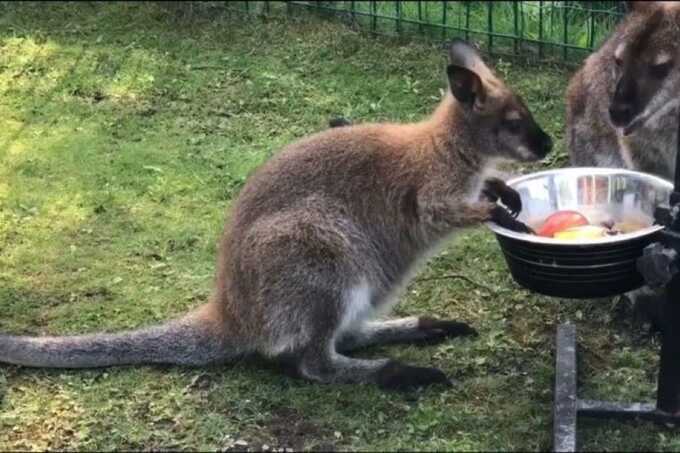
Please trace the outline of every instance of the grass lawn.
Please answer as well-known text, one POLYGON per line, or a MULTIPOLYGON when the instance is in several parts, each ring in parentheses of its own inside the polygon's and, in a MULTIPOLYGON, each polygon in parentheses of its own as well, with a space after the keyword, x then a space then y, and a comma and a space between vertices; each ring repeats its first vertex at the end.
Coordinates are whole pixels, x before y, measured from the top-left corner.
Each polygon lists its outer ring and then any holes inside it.
MULTIPOLYGON (((134 328, 174 317, 205 301, 211 288, 216 242, 230 204, 249 173, 283 145, 325 127, 330 116, 343 115, 357 121, 416 121, 435 106, 445 85, 443 51, 429 44, 363 36, 344 26, 317 21, 253 20, 209 10, 181 20, 158 5, 131 3, 79 4, 16 4, 0 2, 0 332, 19 334, 69 334, 134 328)), ((635 401, 654 399, 657 343, 632 330, 628 307, 611 300, 583 302, 560 301, 527 293, 511 280, 493 235, 483 227, 463 232, 420 273, 427 278, 461 272, 485 286, 477 286, 462 278, 413 282, 397 310, 398 314, 425 314, 469 321, 481 332, 478 340, 454 340, 428 347, 400 346, 363 351, 364 356, 388 356, 416 364, 438 366, 460 381, 452 390, 432 389, 409 395, 384 393, 371 386, 324 386, 290 379, 257 360, 210 368, 138 367, 80 371, 39 370, 0 366, 0 450, 51 449, 90 450, 135 449, 256 449, 263 446, 303 449, 545 450, 551 447, 554 333, 557 322, 573 319, 580 326, 582 397, 635 401)), ((551 159, 518 172, 563 164, 563 94, 569 74, 565 69, 498 63, 499 71, 522 93, 541 124, 560 140, 551 159)), ((582 449, 679 450, 680 436, 671 429, 650 424, 583 423, 580 427, 582 449)))

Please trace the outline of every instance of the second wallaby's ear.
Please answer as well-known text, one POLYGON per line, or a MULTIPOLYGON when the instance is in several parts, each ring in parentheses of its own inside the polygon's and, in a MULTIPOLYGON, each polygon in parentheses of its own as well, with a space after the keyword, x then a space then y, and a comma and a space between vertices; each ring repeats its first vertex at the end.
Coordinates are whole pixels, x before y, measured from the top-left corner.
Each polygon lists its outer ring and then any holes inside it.
POLYGON ((451 91, 454 97, 462 104, 469 107, 476 105, 482 105, 485 99, 484 87, 480 78, 475 72, 464 67, 452 64, 447 67, 447 72, 451 91))

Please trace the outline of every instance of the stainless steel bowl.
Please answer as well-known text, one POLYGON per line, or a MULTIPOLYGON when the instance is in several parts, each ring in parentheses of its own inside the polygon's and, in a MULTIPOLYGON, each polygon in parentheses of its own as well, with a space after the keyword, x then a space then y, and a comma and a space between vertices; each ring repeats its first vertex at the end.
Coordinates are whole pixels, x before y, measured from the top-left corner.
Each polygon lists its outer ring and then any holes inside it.
POLYGON ((666 205, 673 188, 672 183, 649 174, 619 169, 591 168, 569 168, 534 173, 506 182, 520 194, 523 206, 519 219, 532 227, 539 227, 548 215, 560 210, 575 210, 586 216, 593 225, 607 220, 640 222, 649 226, 634 232, 579 242, 547 238, 514 232, 490 222, 489 227, 495 233, 513 277, 521 286, 546 295, 569 298, 593 298, 620 294, 642 286, 644 281, 636 268, 636 259, 642 255, 643 248, 657 239, 661 226, 653 225, 653 213, 657 206, 666 205))

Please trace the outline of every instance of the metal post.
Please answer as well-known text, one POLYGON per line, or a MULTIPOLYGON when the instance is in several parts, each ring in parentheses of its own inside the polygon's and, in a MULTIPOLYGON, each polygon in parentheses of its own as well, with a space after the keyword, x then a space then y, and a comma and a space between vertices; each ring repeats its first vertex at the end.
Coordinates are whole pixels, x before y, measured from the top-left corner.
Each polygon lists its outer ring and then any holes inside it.
POLYGON ((555 452, 576 452, 577 397, 576 339, 576 330, 574 325, 568 324, 562 324, 558 326, 556 344, 556 365, 554 411, 554 440, 553 447, 555 452))
POLYGON ((664 324, 662 330, 662 343, 661 348, 657 398, 657 409, 673 415, 680 415, 680 299, 680 276, 676 275, 668 286, 667 291, 668 296, 665 302, 664 311, 664 324))
MULTIPOLYGON (((657 409, 673 415, 680 415, 680 275, 676 274, 667 286, 662 329, 662 342, 658 383, 657 409)), ((676 163, 674 183, 674 189, 669 203, 672 208, 680 205, 680 111, 678 117, 678 135, 676 139, 676 163)), ((671 225, 669 235, 680 233, 680 216, 676 216, 671 225)))

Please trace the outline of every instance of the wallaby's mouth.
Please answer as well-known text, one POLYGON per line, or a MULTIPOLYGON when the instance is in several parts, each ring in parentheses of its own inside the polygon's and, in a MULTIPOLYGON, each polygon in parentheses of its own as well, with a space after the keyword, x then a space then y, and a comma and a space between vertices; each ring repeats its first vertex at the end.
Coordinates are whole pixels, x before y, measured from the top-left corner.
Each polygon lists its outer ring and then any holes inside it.
POLYGON ((635 115, 630 114, 625 119, 613 113, 611 108, 610 110, 610 120, 615 129, 623 136, 627 136, 630 135, 637 130, 640 126, 644 124, 649 116, 645 114, 647 112, 641 112, 635 115))
POLYGON ((633 118, 631 121, 624 125, 615 123, 612 118, 612 122, 622 136, 627 136, 631 135, 650 121, 652 121, 659 117, 664 115, 676 108, 680 105, 680 100, 670 100, 660 108, 653 112, 649 112, 650 108, 648 107, 642 112, 633 118))
POLYGON ((632 134, 642 123, 642 121, 635 121, 623 128, 621 128, 622 134, 624 136, 628 136, 632 134))

